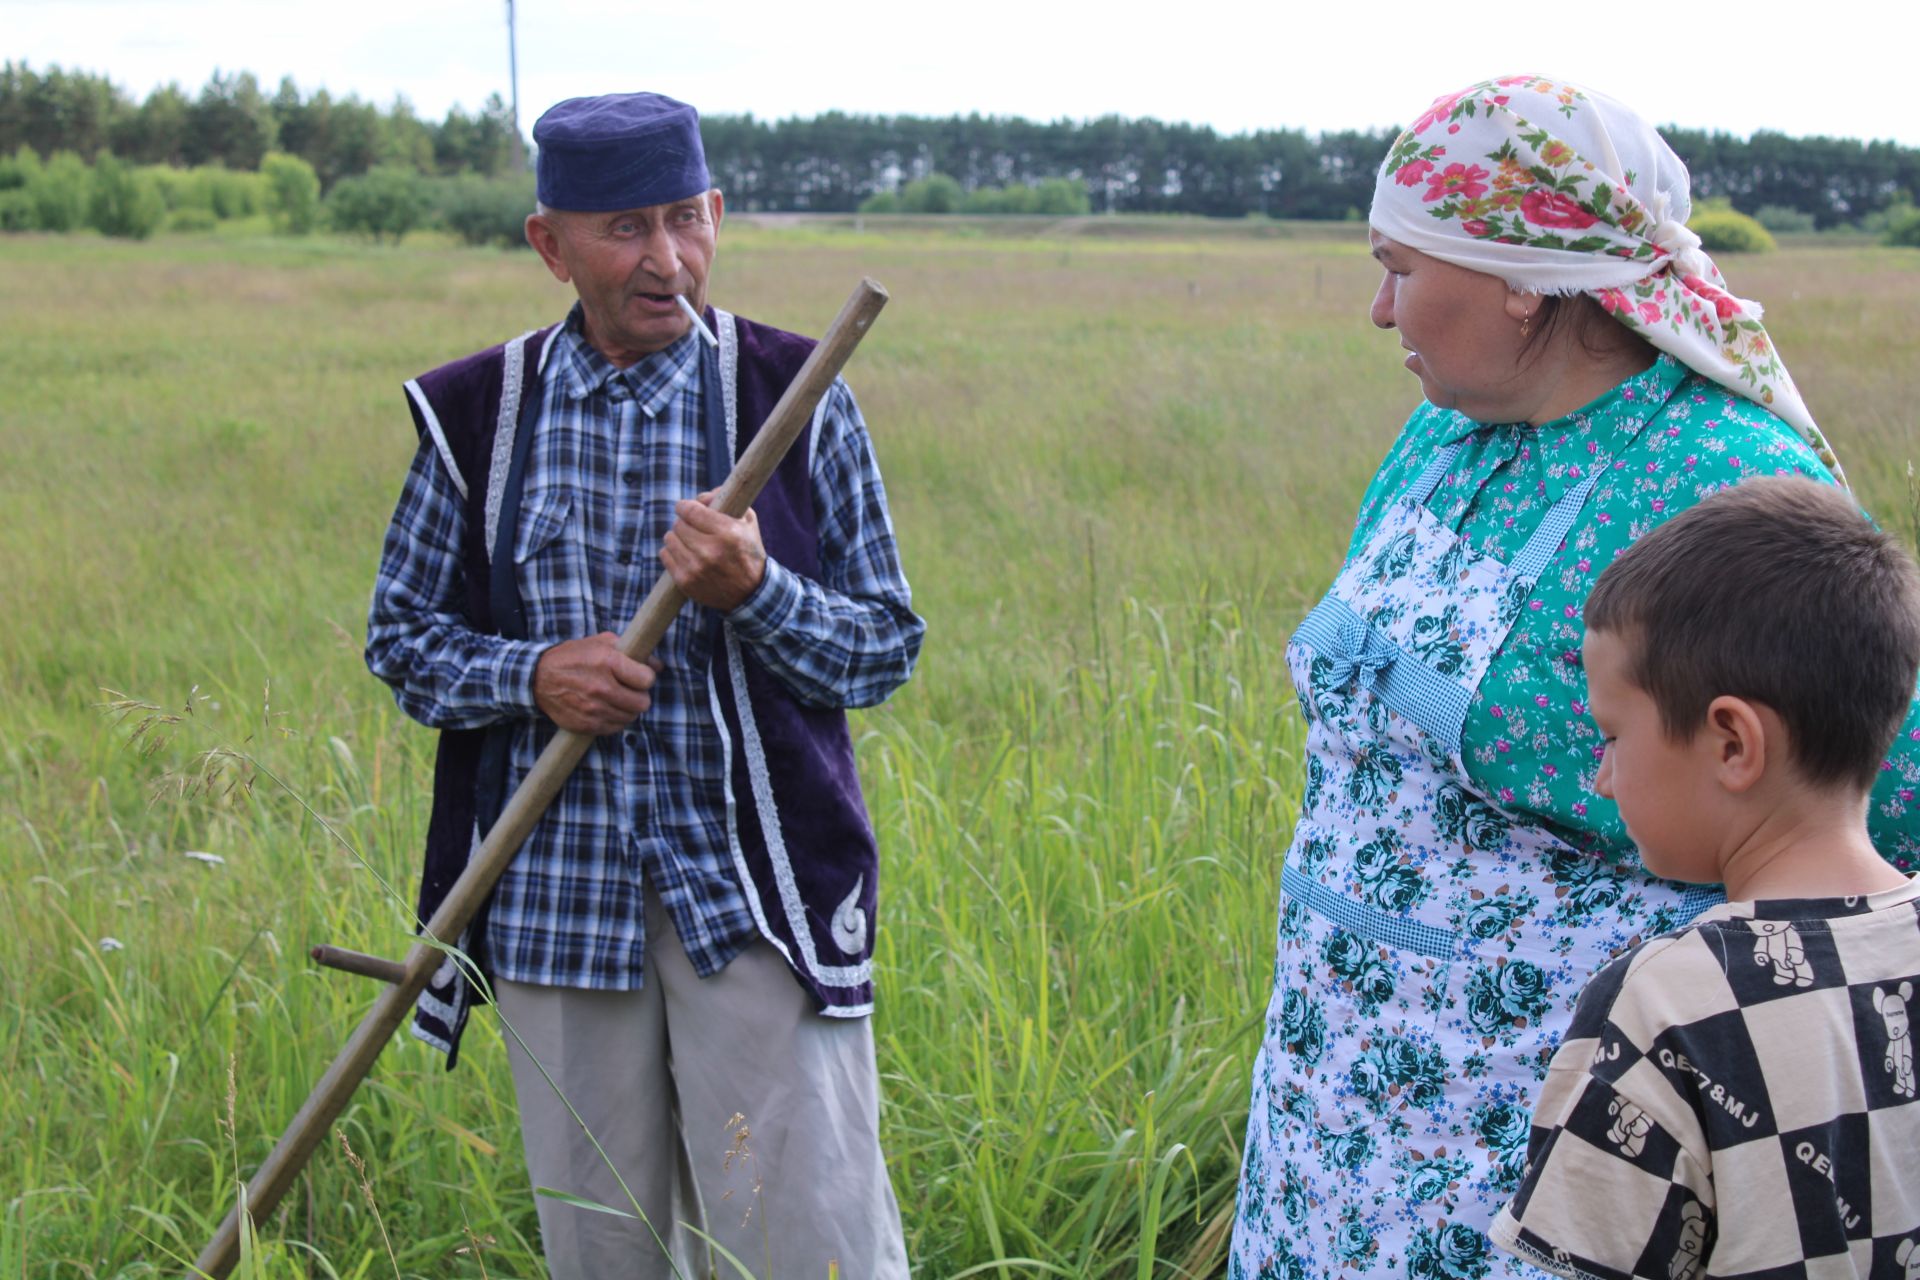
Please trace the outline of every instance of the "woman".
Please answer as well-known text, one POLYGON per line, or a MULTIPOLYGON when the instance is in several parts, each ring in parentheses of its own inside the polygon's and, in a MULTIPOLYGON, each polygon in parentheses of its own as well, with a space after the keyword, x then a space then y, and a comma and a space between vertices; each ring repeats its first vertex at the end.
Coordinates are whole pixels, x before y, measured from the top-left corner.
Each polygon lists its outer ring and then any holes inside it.
MULTIPOLYGON (((1371 241, 1385 274, 1370 315, 1398 335, 1425 396, 1364 497, 1347 561, 1332 589, 1295 635, 1287 653, 1310 732, 1306 794, 1283 874, 1275 988, 1257 1061, 1230 1274, 1243 1279, 1360 1273, 1447 1278, 1536 1274, 1491 1250, 1482 1232, 1521 1174, 1532 1095, 1584 979, 1633 939, 1680 924, 1717 895, 1649 877, 1612 806, 1590 790, 1602 742, 1586 714, 1579 607, 1601 569, 1647 527, 1746 475, 1792 471, 1834 482, 1840 470, 1761 326, 1759 307, 1734 297, 1690 230, 1687 172, 1654 131, 1618 103, 1565 83, 1527 76, 1487 82, 1437 100, 1394 145, 1376 182, 1371 241)), ((1920 717, 1913 717, 1873 804, 1876 840, 1906 869, 1920 856, 1920 818, 1909 803, 1920 772, 1920 717)))

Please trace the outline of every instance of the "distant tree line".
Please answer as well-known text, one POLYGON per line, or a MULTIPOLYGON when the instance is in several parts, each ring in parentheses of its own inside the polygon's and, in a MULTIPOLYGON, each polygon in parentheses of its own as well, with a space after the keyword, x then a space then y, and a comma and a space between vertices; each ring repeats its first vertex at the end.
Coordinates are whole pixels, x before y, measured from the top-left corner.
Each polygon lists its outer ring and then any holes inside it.
MULTIPOLYGON (((1084 186, 1091 211, 1323 219, 1363 216, 1371 200, 1375 173, 1397 130, 1306 133, 1288 128, 1225 136, 1209 127, 1111 116, 1083 122, 989 117, 860 116, 831 112, 809 119, 762 121, 751 116, 710 116, 702 122, 710 165, 733 205, 747 209, 851 211, 876 194, 894 193, 939 174, 952 177, 964 193, 1019 185, 1036 190, 1048 179, 1068 178, 1084 186)), ((1920 195, 1920 150, 1895 144, 1760 132, 1746 140, 1727 133, 1668 127, 1662 133, 1689 167, 1698 198, 1724 197, 1740 212, 1796 213, 1820 228, 1859 221, 1920 195)))
POLYGON ((961 117, 863 116, 831 112, 810 119, 760 120, 750 115, 706 117, 702 131, 716 182, 739 208, 776 210, 851 211, 873 195, 905 190, 906 185, 941 174, 956 180, 963 192, 1020 185, 1036 190, 1049 179, 1067 179, 1084 186, 1090 211, 1336 219, 1363 212, 1370 200, 1374 174, 1393 136, 1388 132, 1346 131, 1312 137, 1292 129, 1223 136, 1210 127, 1110 116, 1083 122, 1044 122, 975 115, 961 117))
POLYGON ((72 151, 88 163, 105 151, 130 164, 187 167, 217 164, 236 170, 257 170, 268 152, 279 151, 305 159, 328 191, 342 178, 359 175, 381 165, 400 165, 424 174, 502 174, 514 165, 517 152, 509 110, 496 93, 473 115, 455 107, 438 123, 418 119, 403 98, 384 109, 350 95, 335 101, 324 88, 304 96, 289 77, 269 97, 250 73, 217 73, 193 96, 175 84, 159 87, 137 105, 105 77, 53 68, 42 72, 9 61, 0 65, 0 154, 12 155, 23 145, 47 160, 57 151, 72 151))
MULTIPOLYGON (((1759 131, 1746 140, 1727 133, 1669 127, 1662 134, 1690 169, 1695 196, 1727 198, 1735 209, 1750 214, 1790 210, 1812 218, 1818 228, 1869 221, 1897 206, 1910 206, 1920 194, 1920 150, 1889 142, 1821 137, 1791 137, 1777 132, 1759 131)), ((1783 217, 1774 229, 1796 229, 1783 217)))
MULTIPOLYGON (((1210 127, 1117 117, 1049 122, 976 115, 940 118, 827 113, 808 119, 764 120, 748 115, 705 117, 703 129, 711 169, 736 210, 843 212, 886 209, 997 212, 1179 213, 1223 217, 1338 219, 1363 216, 1392 130, 1308 134, 1291 128, 1222 135, 1210 127)), ((295 157, 311 168, 325 197, 342 182, 382 170, 463 180, 473 203, 481 203, 476 180, 523 188, 522 155, 508 110, 496 93, 474 114, 455 107, 437 122, 418 118, 403 98, 384 108, 350 96, 335 100, 323 89, 304 95, 289 78, 268 95, 250 73, 217 73, 195 93, 164 85, 137 103, 102 75, 0 63, 0 158, 28 149, 43 161, 68 151, 87 163, 107 154, 130 166, 259 170, 270 152, 295 157)), ((1920 191, 1920 149, 1879 142, 1759 133, 1745 140, 1729 134, 1672 128, 1665 135, 1691 169, 1698 196, 1722 198, 1780 231, 1883 221, 1920 191)), ((505 211, 506 195, 489 197, 505 211)))

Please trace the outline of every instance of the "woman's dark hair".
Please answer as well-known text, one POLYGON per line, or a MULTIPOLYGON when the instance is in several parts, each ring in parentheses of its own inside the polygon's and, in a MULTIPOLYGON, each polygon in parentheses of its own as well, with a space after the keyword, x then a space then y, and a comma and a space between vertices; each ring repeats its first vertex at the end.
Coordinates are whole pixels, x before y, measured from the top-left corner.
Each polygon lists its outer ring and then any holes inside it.
POLYGON ((1870 789, 1915 696, 1916 675, 1920 673, 1920 571, 1895 539, 1872 525, 1844 490, 1799 477, 1767 477, 1722 490, 1657 527, 1629 547, 1601 574, 1584 607, 1585 626, 1622 637, 1631 653, 1628 677, 1654 699, 1669 738, 1686 742, 1701 727, 1712 699, 1728 694, 1767 705, 1787 727, 1789 755, 1809 782, 1870 789))
POLYGON ((1587 355, 1599 358, 1608 357, 1626 346, 1647 345, 1645 340, 1608 315, 1595 298, 1585 294, 1567 295, 1542 295, 1533 314, 1529 334, 1522 344, 1521 352, 1523 359, 1535 358, 1536 349, 1542 349, 1561 328, 1570 326, 1587 355))

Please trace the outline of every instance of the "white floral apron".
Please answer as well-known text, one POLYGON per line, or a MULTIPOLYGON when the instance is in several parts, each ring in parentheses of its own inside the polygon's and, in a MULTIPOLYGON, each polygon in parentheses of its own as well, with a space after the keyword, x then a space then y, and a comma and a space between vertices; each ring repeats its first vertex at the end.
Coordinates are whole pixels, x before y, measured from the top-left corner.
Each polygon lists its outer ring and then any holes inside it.
MULTIPOLYGON (((1442 449, 1295 634, 1286 653, 1309 727, 1306 793, 1283 873, 1275 983, 1255 1072, 1229 1273, 1233 1280, 1286 1280, 1366 1273, 1459 1280, 1542 1274, 1491 1249, 1484 1230, 1520 1180, 1533 1096, 1584 980, 1633 939, 1674 927, 1720 899, 1719 891, 1654 880, 1637 865, 1610 865, 1475 793, 1461 754, 1462 726, 1480 680, 1587 499, 1595 471, 1572 485, 1510 565, 1477 553, 1424 506, 1459 450, 1442 449)), ((1634 436, 1663 406, 1649 404, 1634 436)))

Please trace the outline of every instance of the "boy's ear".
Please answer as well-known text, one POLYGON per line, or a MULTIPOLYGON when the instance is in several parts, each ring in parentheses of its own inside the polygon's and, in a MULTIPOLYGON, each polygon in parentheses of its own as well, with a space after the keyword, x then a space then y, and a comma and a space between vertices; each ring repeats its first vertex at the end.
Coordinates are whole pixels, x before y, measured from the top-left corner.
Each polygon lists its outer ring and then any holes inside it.
POLYGON ((1760 705, 1739 697, 1723 695, 1709 703, 1703 733, 1712 751, 1719 783, 1730 793, 1744 793, 1758 783, 1765 774, 1770 751, 1777 753, 1785 748, 1780 736, 1783 728, 1777 716, 1769 715, 1760 705))

